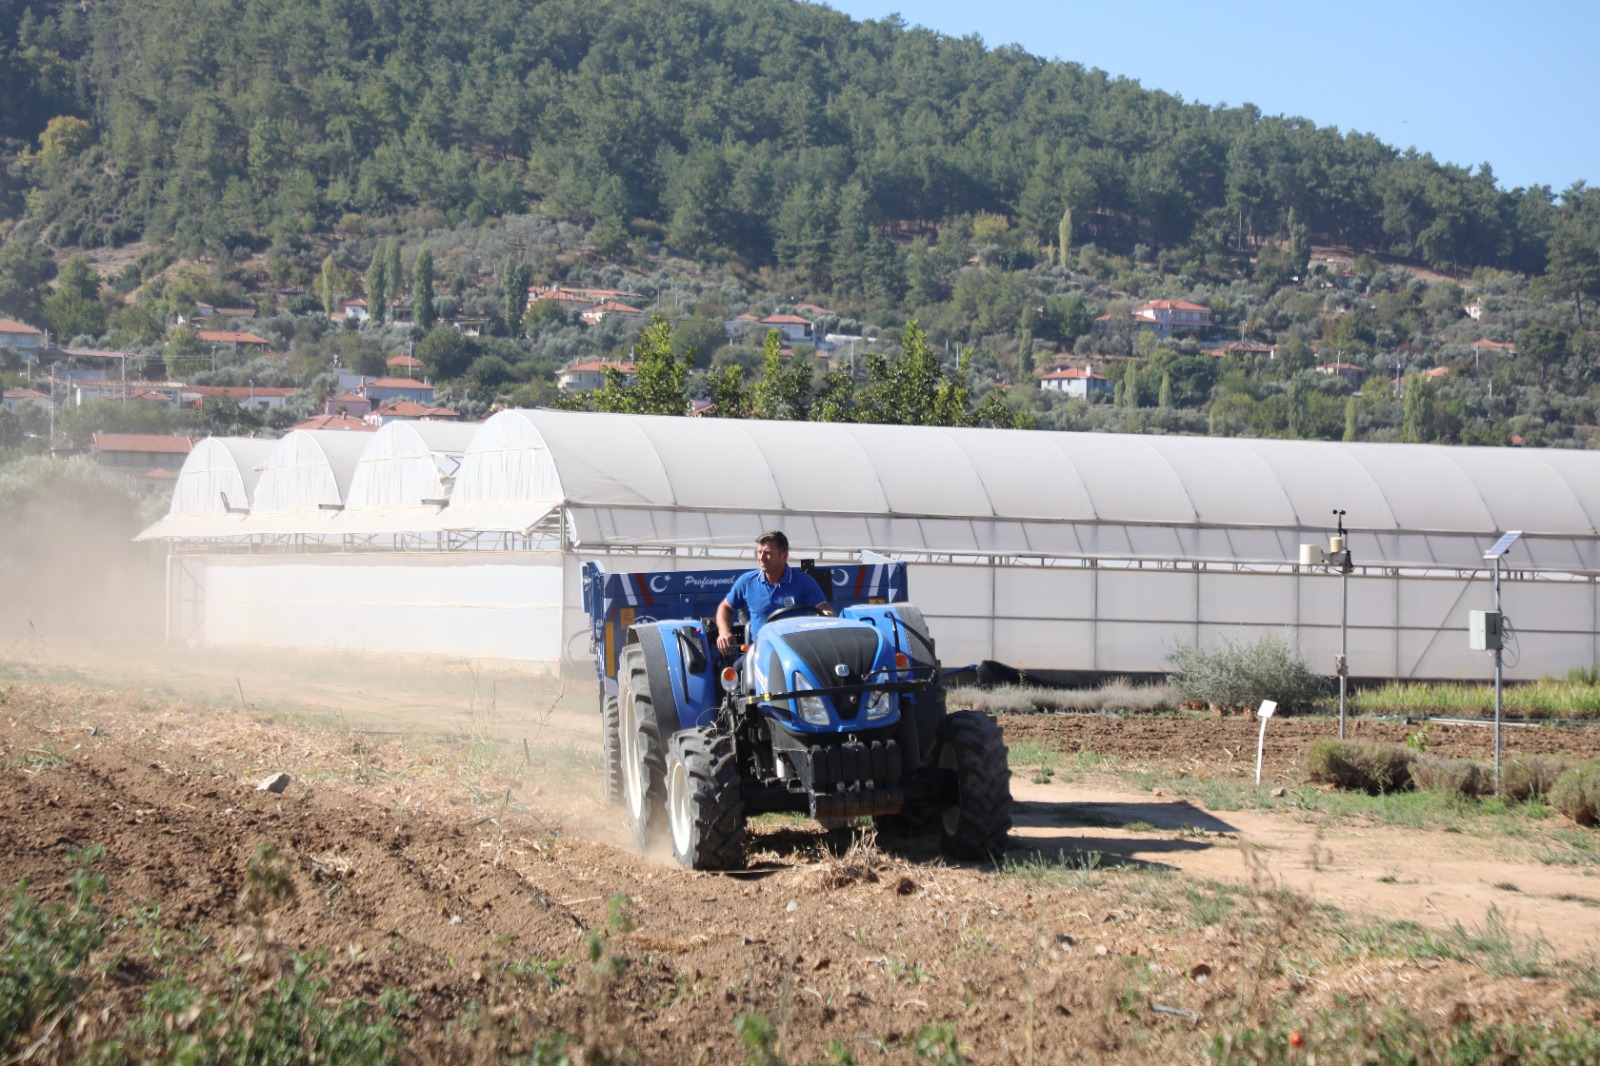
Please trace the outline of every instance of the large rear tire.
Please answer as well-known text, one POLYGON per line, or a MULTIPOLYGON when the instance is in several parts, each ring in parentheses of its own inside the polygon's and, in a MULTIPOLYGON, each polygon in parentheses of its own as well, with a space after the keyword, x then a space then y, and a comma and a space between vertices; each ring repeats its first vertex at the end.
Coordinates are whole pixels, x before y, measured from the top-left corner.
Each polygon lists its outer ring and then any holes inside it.
POLYGON ((745 864, 744 843, 744 821, 740 779, 733 737, 716 729, 685 729, 674 735, 669 743, 666 764, 666 809, 674 856, 679 865, 698 870, 742 868, 745 864))
POLYGON ((664 819, 665 761, 662 741, 650 693, 643 651, 638 645, 628 645, 619 656, 618 731, 623 790, 628 823, 634 846, 641 851, 647 850, 657 838, 664 819))
POLYGON ((996 858, 1003 853, 1012 822, 1007 751, 1000 728, 992 716, 971 710, 948 714, 940 724, 935 756, 938 768, 956 773, 957 796, 939 812, 940 849, 955 858, 973 860, 996 858))
POLYGON ((618 808, 625 803, 625 789, 621 747, 619 697, 602 692, 601 703, 603 777, 603 793, 605 804, 618 808))

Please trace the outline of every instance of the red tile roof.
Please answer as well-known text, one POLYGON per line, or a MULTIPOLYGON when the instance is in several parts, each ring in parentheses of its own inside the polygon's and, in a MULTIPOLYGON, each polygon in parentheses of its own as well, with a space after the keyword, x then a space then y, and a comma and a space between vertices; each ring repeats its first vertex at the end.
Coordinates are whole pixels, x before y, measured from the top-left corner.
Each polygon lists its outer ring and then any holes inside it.
POLYGON ((1109 380, 1102 375, 1096 374, 1089 370, 1074 368, 1065 369, 1040 375, 1041 380, 1072 379, 1084 379, 1109 380))
POLYGON ((0 333, 16 333, 43 336, 43 331, 14 320, 0 318, 0 333))
POLYGON ((93 438, 94 445, 100 452, 138 452, 187 454, 193 449, 193 442, 186 436, 146 434, 94 433, 93 438))
POLYGON ((427 418, 445 420, 457 420, 460 416, 457 412, 447 408, 428 407, 406 399, 397 399, 385 403, 372 412, 372 416, 391 416, 411 418, 427 418))
POLYGON ((26 389, 6 388, 4 391, 4 397, 8 399, 51 399, 48 394, 31 389, 26 389))
POLYGON ((362 387, 367 388, 375 387, 384 388, 433 389, 432 385, 409 378, 396 378, 387 377, 370 380, 362 387))
POLYGON ((792 324, 805 325, 809 326, 811 323, 806 319, 796 315, 778 314, 774 314, 760 320, 762 324, 792 324))
POLYGON ((602 371, 609 367, 614 367, 625 373, 633 373, 635 368, 634 363, 608 360, 598 360, 575 364, 563 369, 560 373, 584 371, 602 371))
POLYGON ((270 342, 263 338, 247 332, 201 330, 198 335, 202 341, 216 343, 225 343, 270 346, 270 342))
POLYGON ((1211 311, 1208 307, 1180 300, 1157 300, 1147 302, 1134 309, 1136 311, 1157 310, 1211 311))
POLYGON ((1515 351, 1515 345, 1511 343, 1486 340, 1479 340, 1472 343, 1471 347, 1478 349, 1488 349, 1510 351, 1515 351))
POLYGON ((293 387, 233 386, 184 386, 181 391, 201 396, 225 396, 236 400, 254 398, 286 397, 300 390, 293 387))
POLYGON ((359 419, 342 413, 318 415, 306 421, 290 427, 289 430, 340 430, 360 432, 375 432, 378 428, 359 419))

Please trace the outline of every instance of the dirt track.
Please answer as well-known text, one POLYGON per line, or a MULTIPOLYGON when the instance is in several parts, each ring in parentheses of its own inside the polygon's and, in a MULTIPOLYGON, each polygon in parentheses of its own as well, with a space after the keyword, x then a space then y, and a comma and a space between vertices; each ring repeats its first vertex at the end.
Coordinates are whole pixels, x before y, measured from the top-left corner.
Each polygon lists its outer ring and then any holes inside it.
MULTIPOLYGON (((53 665, 0 667, 0 848, 10 873, 44 898, 64 899, 73 849, 100 844, 112 911, 146 916, 120 933, 126 959, 96 992, 95 1004, 127 1017, 161 969, 192 944, 191 967, 221 988, 235 968, 322 948, 335 995, 371 997, 392 986, 419 993, 404 1021, 419 1058, 457 1061, 505 1056, 558 1029, 572 1037, 588 1062, 629 1048, 638 1062, 739 1062, 733 1019, 754 1012, 774 1020, 776 1049, 794 1063, 820 1060, 833 1040, 864 1061, 913 1062, 913 1036, 926 1025, 950 1025, 973 1062, 1194 1061, 1212 1034, 1259 1023, 1281 1007, 1307 1015, 1346 995, 1380 1004, 1394 996, 1429 1017, 1541 1018, 1571 1026, 1594 1021, 1597 1001, 1569 995, 1572 973, 1551 961, 1535 979, 1490 976, 1481 960, 1394 949, 1415 932, 1359 933, 1367 920, 1309 906, 1313 902, 1422 922, 1442 936, 1456 923, 1475 929, 1493 905, 1568 960, 1591 958, 1600 894, 1594 848, 1552 865, 1537 854, 1555 843, 1370 825, 1321 826, 1294 811, 1209 811, 1192 798, 1126 790, 1081 776, 1036 786, 1017 775, 1018 825, 1012 857, 1034 873, 945 865, 916 841, 892 851, 798 822, 770 818, 758 824, 748 873, 694 874, 621 849, 615 813, 599 809, 587 693, 456 669, 391 671, 388 685, 355 684, 336 669, 274 689, 270 664, 239 680, 248 710, 226 701, 238 663, 159 664, 156 675, 212 692, 201 705, 112 665, 103 674, 122 687, 59 682, 53 665), (281 796, 255 790, 256 782, 280 769, 295 778, 281 796), (588 963, 589 940, 621 970, 588 963), (476 1003, 472 1024, 449 1026, 476 1003)), ((1253 772, 1254 725, 1203 718, 1131 722, 1066 717, 1007 722, 1012 740, 1049 731, 1059 746, 1143 764, 1166 779, 1253 772)), ((1292 785, 1302 722, 1278 721, 1269 732, 1267 777, 1292 785)))

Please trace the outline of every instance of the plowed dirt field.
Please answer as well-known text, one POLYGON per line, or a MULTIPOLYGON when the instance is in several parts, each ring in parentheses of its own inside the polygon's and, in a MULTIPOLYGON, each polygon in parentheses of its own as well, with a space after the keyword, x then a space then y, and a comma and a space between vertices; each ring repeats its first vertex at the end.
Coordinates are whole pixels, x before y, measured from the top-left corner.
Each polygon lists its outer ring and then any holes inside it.
MULTIPOLYGON (((1328 719, 1282 719, 1269 726, 1262 789, 1254 789, 1256 724, 1238 719, 1059 716, 1002 719, 1010 744, 1043 753, 1052 773, 1015 767, 1016 829, 1003 864, 948 865, 924 841, 882 841, 860 827, 830 831, 776 816, 753 822, 747 872, 696 874, 626 849, 620 815, 601 806, 593 687, 458 666, 408 666, 369 661, 47 653, 35 647, 0 665, 0 849, 6 880, 45 902, 69 902, 74 868, 105 877, 98 906, 114 920, 95 975, 48 1031, 29 1034, 36 1061, 67 1061, 153 1017, 170 1031, 197 1024, 193 1015, 152 1005, 151 991, 175 973, 222 1002, 260 1002, 298 959, 328 981, 326 1000, 376 1002, 387 989, 410 993, 394 1010, 406 1059, 461 1062, 565 1054, 571 1062, 917 1062, 1141 1062, 1205 1062, 1257 1032, 1289 1062, 1379 1037, 1378 1018, 1395 1009, 1441 1041, 1451 1026, 1528 1022, 1581 1032, 1600 1018, 1600 836, 1550 817, 1374 807, 1333 809, 1297 768, 1306 743, 1331 729, 1328 719), (291 779, 279 794, 256 787, 277 772, 291 779)), ((1594 753, 1593 730, 1507 730, 1508 751, 1594 753)), ((1479 727, 1433 727, 1431 749, 1482 757, 1489 734, 1479 727)), ((1353 733, 1402 740, 1415 726, 1355 722, 1353 733)))

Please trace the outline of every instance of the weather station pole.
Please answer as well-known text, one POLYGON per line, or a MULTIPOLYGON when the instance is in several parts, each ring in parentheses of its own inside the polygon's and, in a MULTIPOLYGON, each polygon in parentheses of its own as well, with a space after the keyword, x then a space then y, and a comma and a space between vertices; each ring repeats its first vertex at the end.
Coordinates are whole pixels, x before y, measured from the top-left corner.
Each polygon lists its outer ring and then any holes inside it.
POLYGON ((1330 542, 1329 562, 1337 567, 1341 576, 1341 631, 1340 652, 1336 661, 1336 671, 1339 683, 1339 739, 1345 739, 1347 716, 1348 664, 1348 578, 1353 569, 1346 531, 1343 525, 1344 509, 1335 509, 1331 512, 1337 517, 1337 532, 1330 542))
POLYGON ((1503 648, 1506 626, 1502 610, 1501 583, 1501 559, 1511 548, 1521 535, 1521 531, 1512 531, 1503 534, 1483 556, 1484 560, 1493 562, 1494 611, 1469 611, 1469 650, 1490 650, 1494 652, 1494 770, 1495 794, 1499 796, 1501 789, 1503 698, 1503 648))
POLYGON ((1335 669, 1339 682, 1339 725, 1338 736, 1342 740, 1346 735, 1348 686, 1348 578, 1353 569, 1347 533, 1343 525, 1344 509, 1332 509, 1337 519, 1337 532, 1331 538, 1326 552, 1319 544, 1300 544, 1300 565, 1304 567, 1319 566, 1336 569, 1341 575, 1340 651, 1335 659, 1335 669))

